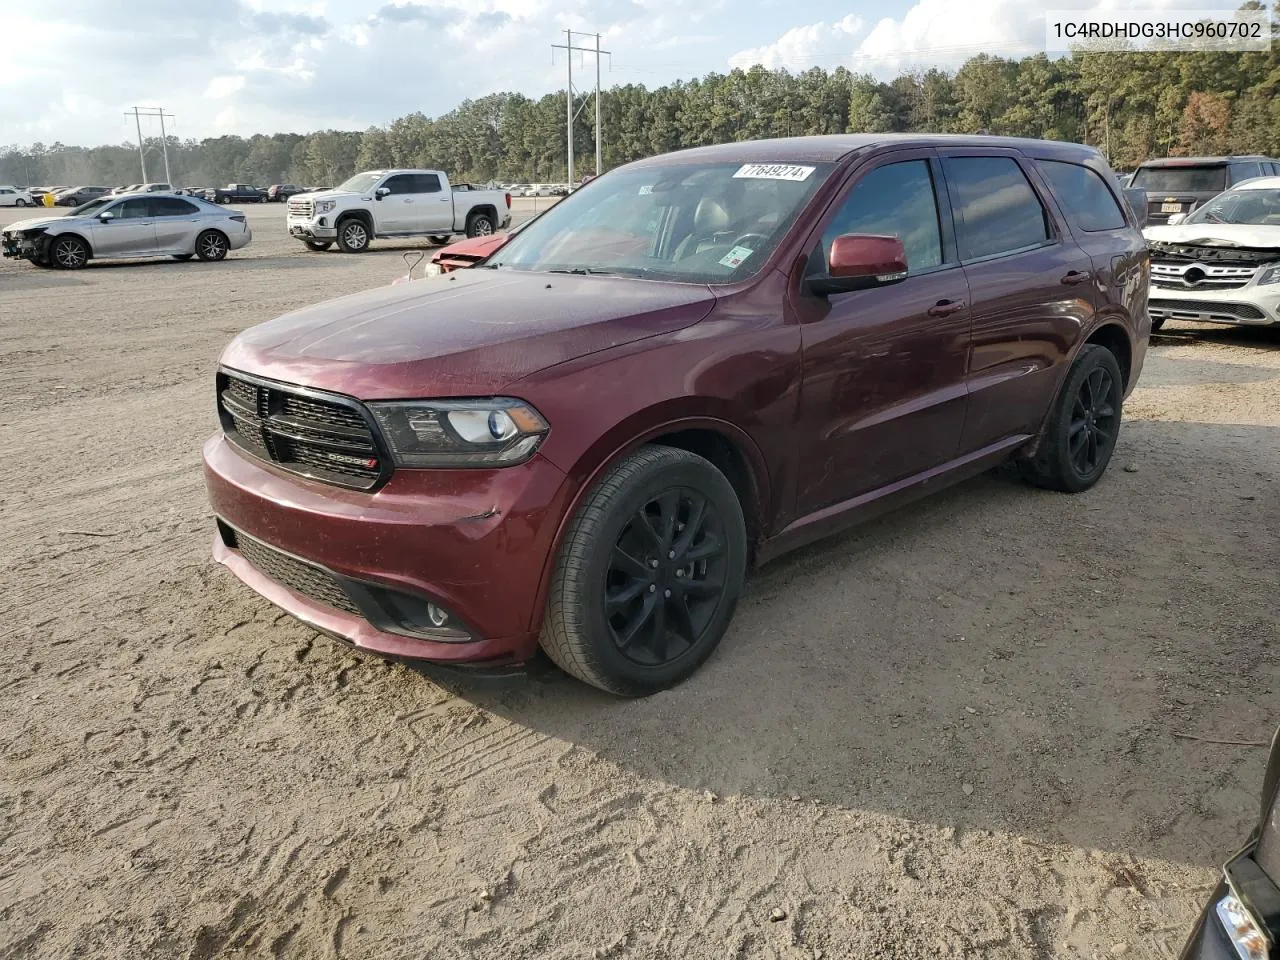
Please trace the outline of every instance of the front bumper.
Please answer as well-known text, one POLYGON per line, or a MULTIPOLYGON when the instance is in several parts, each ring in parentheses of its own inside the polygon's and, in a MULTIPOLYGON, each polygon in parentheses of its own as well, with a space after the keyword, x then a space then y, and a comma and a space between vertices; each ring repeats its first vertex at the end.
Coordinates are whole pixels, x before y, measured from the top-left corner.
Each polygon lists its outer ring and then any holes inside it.
POLYGON ((1270 284, 1260 287, 1252 285, 1228 290, 1196 290, 1157 286, 1153 284, 1149 289, 1149 312, 1153 319, 1259 326, 1280 324, 1280 284, 1270 284))
POLYGON ((35 259, 42 255, 47 238, 44 232, 30 238, 5 234, 0 234, 0 256, 7 259, 21 259, 30 260, 35 259))
POLYGON ((301 240, 334 241, 337 237, 337 231, 331 215, 325 215, 309 218, 287 217, 287 228, 292 237, 301 240))
POLYGON ((243 454, 219 433, 204 444, 204 472, 211 506, 223 525, 344 581, 443 605, 474 639, 454 642, 421 639, 390 630, 358 612, 340 609, 281 583, 250 563, 243 552, 228 545, 221 530, 214 537, 213 556, 256 592, 321 631, 381 654, 440 662, 525 661, 536 653, 541 577, 571 491, 563 473, 538 455, 520 466, 489 470, 400 470, 376 493, 349 490, 297 477, 243 454))

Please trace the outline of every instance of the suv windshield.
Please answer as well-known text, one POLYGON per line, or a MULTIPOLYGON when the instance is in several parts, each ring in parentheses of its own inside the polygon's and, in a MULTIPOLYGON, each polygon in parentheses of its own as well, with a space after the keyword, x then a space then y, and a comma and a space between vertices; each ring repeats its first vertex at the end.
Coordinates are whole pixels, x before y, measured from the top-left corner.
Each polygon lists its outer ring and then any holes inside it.
POLYGON ((363 193, 369 190, 382 178, 383 174, 379 173, 361 173, 352 177, 340 185, 337 190, 346 192, 363 193))
POLYGON ((1210 200, 1185 219, 1183 223, 1218 223, 1260 225, 1280 225, 1280 189, 1248 189, 1228 191, 1210 200))
POLYGON ((1220 191, 1226 188, 1226 166, 1222 164, 1198 166, 1145 167, 1138 170, 1130 186, 1157 193, 1220 191))
POLYGON ((731 162, 655 166, 613 172, 572 193, 511 240, 487 266, 532 271, 614 274, 680 282, 723 283, 739 280, 756 273, 787 231, 802 208, 830 172, 832 164, 764 164, 731 162))

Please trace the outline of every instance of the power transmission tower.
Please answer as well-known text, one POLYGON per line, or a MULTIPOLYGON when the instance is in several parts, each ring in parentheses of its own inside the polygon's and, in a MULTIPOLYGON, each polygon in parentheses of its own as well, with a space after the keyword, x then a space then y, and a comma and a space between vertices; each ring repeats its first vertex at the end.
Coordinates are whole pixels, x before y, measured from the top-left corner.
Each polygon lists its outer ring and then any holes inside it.
MULTIPOLYGON (((601 54, 611 56, 611 52, 600 48, 600 34, 594 34, 595 42, 594 48, 575 46, 573 42, 574 31, 566 29, 566 44, 551 44, 552 48, 566 50, 568 88, 566 94, 566 108, 567 176, 570 187, 574 182, 573 123, 582 108, 575 112, 573 106, 572 52, 591 53, 596 54, 595 126, 596 176, 602 173, 601 146, 601 117, 600 60, 601 54)), ((593 36, 578 31, 578 36, 593 36)))
POLYGON ((146 107, 140 108, 136 106, 125 116, 133 115, 136 124, 143 183, 147 182, 147 177, 144 144, 140 124, 140 116, 158 117, 160 122, 164 163, 166 182, 172 185, 172 181, 167 150, 167 138, 164 121, 166 117, 173 119, 175 115, 166 113, 162 107, 146 107))

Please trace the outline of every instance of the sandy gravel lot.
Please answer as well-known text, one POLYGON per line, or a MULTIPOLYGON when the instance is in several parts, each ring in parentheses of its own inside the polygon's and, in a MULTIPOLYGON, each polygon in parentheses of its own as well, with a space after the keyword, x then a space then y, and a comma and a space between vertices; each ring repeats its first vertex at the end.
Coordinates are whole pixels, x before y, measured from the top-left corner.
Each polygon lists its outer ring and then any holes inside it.
POLYGON ((1176 735, 1264 740, 1280 719, 1276 570, 1280 568, 1280 332, 1177 327, 1155 342, 1111 472, 1095 490, 1075 498, 1030 489, 999 472, 765 568, 750 583, 735 624, 713 661, 679 690, 638 702, 617 702, 543 667, 530 677, 485 682, 439 677, 351 652, 276 611, 208 561, 211 526, 199 469, 199 445, 215 428, 211 378, 220 347, 239 330, 302 304, 387 283, 404 268, 390 244, 367 255, 311 254, 284 237, 280 207, 248 208, 257 239, 224 263, 99 264, 73 275, 0 262, 0 759, 0 958, 693 958, 1174 957, 1221 860, 1242 840, 1254 815, 1265 750, 1179 739, 1176 735))

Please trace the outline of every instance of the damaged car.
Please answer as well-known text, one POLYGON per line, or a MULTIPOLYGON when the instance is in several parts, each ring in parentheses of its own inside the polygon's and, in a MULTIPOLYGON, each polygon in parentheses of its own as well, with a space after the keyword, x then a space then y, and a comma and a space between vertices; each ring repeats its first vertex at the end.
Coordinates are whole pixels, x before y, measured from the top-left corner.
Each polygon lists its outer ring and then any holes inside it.
POLYGON ((1280 176, 1252 179, 1218 195, 1189 215, 1172 217, 1167 225, 1149 227, 1144 230, 1151 252, 1151 279, 1149 309, 1154 331, 1170 320, 1249 325, 1280 325, 1280 176))
POLYGON ((245 217, 201 200, 157 193, 102 197, 74 209, 64 216, 49 216, 18 221, 0 232, 0 253, 6 258, 27 260, 39 266, 70 270, 84 267, 89 260, 169 256, 177 260, 220 261, 231 251, 241 249, 253 238, 245 217))

